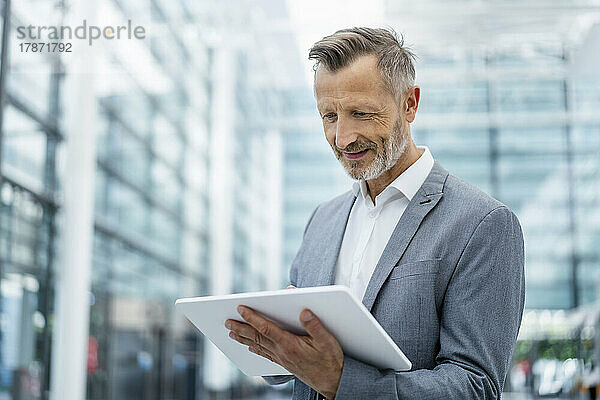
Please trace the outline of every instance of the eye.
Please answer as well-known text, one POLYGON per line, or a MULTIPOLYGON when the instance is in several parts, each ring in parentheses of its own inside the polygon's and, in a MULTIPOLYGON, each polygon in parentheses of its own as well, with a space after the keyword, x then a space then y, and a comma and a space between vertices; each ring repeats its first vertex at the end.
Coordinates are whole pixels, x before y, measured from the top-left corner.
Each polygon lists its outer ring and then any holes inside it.
POLYGON ((365 117, 370 115, 370 113, 363 112, 357 111, 353 112, 354 116, 359 117, 365 117))
POLYGON ((337 115, 334 113, 326 113, 328 114, 324 114, 322 118, 327 122, 335 122, 336 118, 337 120, 337 115))

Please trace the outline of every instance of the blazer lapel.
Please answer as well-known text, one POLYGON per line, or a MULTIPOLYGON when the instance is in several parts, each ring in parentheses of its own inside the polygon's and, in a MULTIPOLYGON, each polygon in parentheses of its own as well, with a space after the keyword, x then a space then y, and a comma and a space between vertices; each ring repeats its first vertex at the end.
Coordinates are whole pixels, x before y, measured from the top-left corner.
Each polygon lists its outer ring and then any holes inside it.
POLYGON ((419 190, 411 200, 395 228, 382 254, 370 280, 362 301, 367 309, 371 310, 378 293, 392 269, 398 262, 403 255, 408 245, 424 218, 437 204, 443 195, 443 186, 449 173, 435 161, 433 168, 423 184, 419 190))
POLYGON ((315 240, 316 245, 313 253, 320 261, 307 266, 310 268, 306 273, 303 285, 307 287, 332 285, 334 281, 334 272, 346 227, 350 212, 356 198, 351 190, 349 191, 347 197, 343 200, 342 204, 327 223, 328 227, 322 230, 320 235, 315 240))

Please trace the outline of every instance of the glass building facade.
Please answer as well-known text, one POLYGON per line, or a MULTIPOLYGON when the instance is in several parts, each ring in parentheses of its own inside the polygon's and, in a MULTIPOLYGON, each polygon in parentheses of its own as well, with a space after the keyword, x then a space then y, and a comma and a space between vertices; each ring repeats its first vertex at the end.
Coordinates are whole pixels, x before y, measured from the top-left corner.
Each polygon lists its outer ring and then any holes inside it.
MULTIPOLYGON (((132 16, 154 33, 126 50, 110 43, 95 43, 94 52, 97 77, 93 94, 96 105, 93 128, 96 141, 95 183, 86 397, 90 399, 192 399, 214 391, 253 394, 257 389, 252 383, 225 364, 226 387, 205 387, 204 363, 219 363, 205 353, 202 337, 172 308, 176 298, 218 292, 209 267, 211 246, 223 235, 233 244, 226 249, 231 271, 226 291, 262 290, 279 286, 279 227, 267 214, 276 210, 269 203, 278 204, 279 133, 251 119, 260 107, 270 107, 273 114, 278 108, 276 95, 248 80, 258 59, 240 45, 229 51, 232 75, 223 77, 214 67, 215 45, 220 34, 219 15, 208 14, 207 3, 156 1, 125 2, 108 0, 96 3, 97 14, 116 22, 132 16), (232 193, 221 193, 232 200, 229 225, 209 217, 211 148, 212 115, 236 114, 236 123, 226 128, 232 152, 226 163, 234 181, 232 193), (226 85, 232 104, 215 106, 215 91, 226 85), (275 266, 275 279, 261 268, 270 263, 275 266), (194 23, 206 23, 203 32, 188 30, 194 23), (271 197, 265 208, 253 206, 266 195, 271 197), (266 147, 270 157, 260 156, 266 147)), ((35 23, 24 18, 32 11, 48 25, 62 24, 69 6, 61 1, 7 3, 4 13, 12 19, 1 39, 7 50, 2 59, 2 134, 0 234, 1 258, 0 399, 48 398, 54 307, 54 276, 60 268, 61 189, 61 148, 66 115, 80 111, 65 108, 67 96, 63 61, 58 53, 33 55, 20 52, 15 27, 35 23)), ((240 6, 237 17, 242 21, 249 11, 240 6)))
MULTIPOLYGON (((301 241, 305 224, 315 206, 349 189, 351 185, 324 138, 306 71, 306 48, 296 36, 311 36, 311 42, 336 29, 329 26, 312 29, 293 20, 284 1, 264 0, 254 3, 242 1, 103 0, 95 2, 97 16, 105 23, 131 20, 147 29, 146 39, 121 43, 102 41, 94 44, 94 123, 95 153, 91 272, 89 296, 89 325, 85 388, 87 399, 164 399, 249 398, 271 391, 262 383, 244 376, 182 318, 174 313, 173 302, 180 297, 274 289, 288 284, 288 270, 301 241)), ((526 241, 527 309, 573 312, 599 300, 600 245, 600 63, 591 54, 600 53, 600 27, 594 2, 576 2, 578 7, 542 5, 536 19, 531 6, 497 1, 463 15, 433 0, 407 12, 404 2, 381 1, 382 23, 405 33, 417 54, 417 83, 422 89, 421 103, 412 131, 416 144, 426 145, 445 168, 507 204, 520 218, 526 241), (425 28, 413 21, 426 18, 425 28)), ((60 323, 55 314, 56 283, 64 268, 64 182, 70 171, 63 166, 69 116, 82 111, 72 106, 71 77, 84 71, 69 71, 70 54, 21 52, 16 27, 32 24, 63 25, 74 2, 58 0, 3 0, 0 71, 0 400, 47 399, 50 387, 53 334, 60 323)))
MULTIPOLYGON (((15 36, 15 31, 10 28, 12 24, 26 25, 32 16, 28 11, 31 2, 4 3, 2 11, 2 51, 0 61, 0 123, 2 127, 0 135, 0 345, 0 398, 37 398, 48 388, 51 347, 51 329, 54 295, 53 280, 57 246, 57 214, 60 206, 57 170, 57 149, 63 137, 58 118, 60 105, 61 65, 59 57, 50 53, 34 60, 21 53, 16 46, 7 46, 15 36)), ((57 23, 60 17, 51 4, 43 4, 34 12, 46 15, 50 23, 57 23)))
POLYGON ((597 192, 600 149, 597 142, 600 131, 597 119, 585 109, 600 105, 597 80, 589 79, 584 83, 570 72, 571 54, 564 43, 550 43, 532 48, 525 48, 509 47, 501 50, 457 51, 445 55, 441 50, 434 56, 424 53, 418 71, 423 76, 419 81, 423 91, 419 118, 415 124, 414 135, 417 141, 428 144, 434 154, 450 171, 481 188, 513 209, 522 223, 527 247, 527 288, 526 307, 534 309, 569 309, 594 301, 598 296, 598 273, 600 262, 598 224, 593 222, 599 206, 597 192))
POLYGON ((209 77, 210 49, 202 39, 190 40, 177 26, 195 11, 181 2, 121 2, 105 1, 97 4, 100 13, 118 21, 136 15, 136 22, 164 32, 130 44, 137 59, 124 55, 121 49, 109 43, 96 50, 100 71, 111 78, 97 82, 97 164, 95 180, 94 226, 89 346, 95 351, 88 366, 87 395, 88 399, 125 398, 136 399, 167 398, 188 399, 191 393, 201 391, 200 371, 202 356, 202 343, 195 334, 178 322, 172 306, 176 298, 207 293, 208 237, 209 233, 207 197, 209 118, 202 110, 209 104, 211 82, 209 77))

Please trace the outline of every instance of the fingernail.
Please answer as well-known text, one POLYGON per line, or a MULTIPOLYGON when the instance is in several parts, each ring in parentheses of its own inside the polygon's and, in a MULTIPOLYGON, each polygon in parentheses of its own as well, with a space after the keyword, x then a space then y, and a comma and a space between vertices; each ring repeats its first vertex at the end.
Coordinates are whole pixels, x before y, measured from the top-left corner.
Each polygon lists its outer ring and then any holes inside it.
POLYGON ((311 311, 307 310, 305 310, 303 314, 302 320, 303 322, 307 322, 313 319, 314 315, 311 311))
POLYGON ((237 312, 242 316, 243 316, 244 310, 245 309, 241 306, 238 306, 237 308, 237 312))
POLYGON ((225 326, 227 329, 231 329, 231 322, 227 321, 225 324, 225 326))
POLYGON ((233 339, 236 339, 236 334, 233 332, 229 332, 229 337, 233 339))

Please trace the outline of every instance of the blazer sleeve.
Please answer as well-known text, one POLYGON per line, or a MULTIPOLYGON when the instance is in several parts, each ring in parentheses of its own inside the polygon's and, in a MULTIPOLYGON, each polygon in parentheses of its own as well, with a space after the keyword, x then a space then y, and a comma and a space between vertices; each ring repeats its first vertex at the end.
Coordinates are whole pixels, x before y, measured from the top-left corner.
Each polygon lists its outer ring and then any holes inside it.
POLYGON ((510 363, 522 317, 525 294, 524 269, 524 247, 522 231, 516 216, 504 205, 489 212, 480 222, 468 241, 449 281, 440 316, 440 349, 436 357, 436 366, 432 369, 423 369, 406 372, 379 369, 345 355, 342 374, 335 399, 385 398, 392 399, 499 399, 510 363))
MULTIPOLYGON (((288 382, 295 377, 292 375, 276 375, 274 376, 265 376, 261 377, 270 385, 274 385, 281 384, 288 382)), ((290 284, 296 286, 297 286, 297 268, 299 257, 302 251, 302 247, 298 252, 294 260, 290 269, 290 284)), ((318 208, 318 205, 313 211, 305 227, 303 235, 303 239, 314 216, 318 208)))

